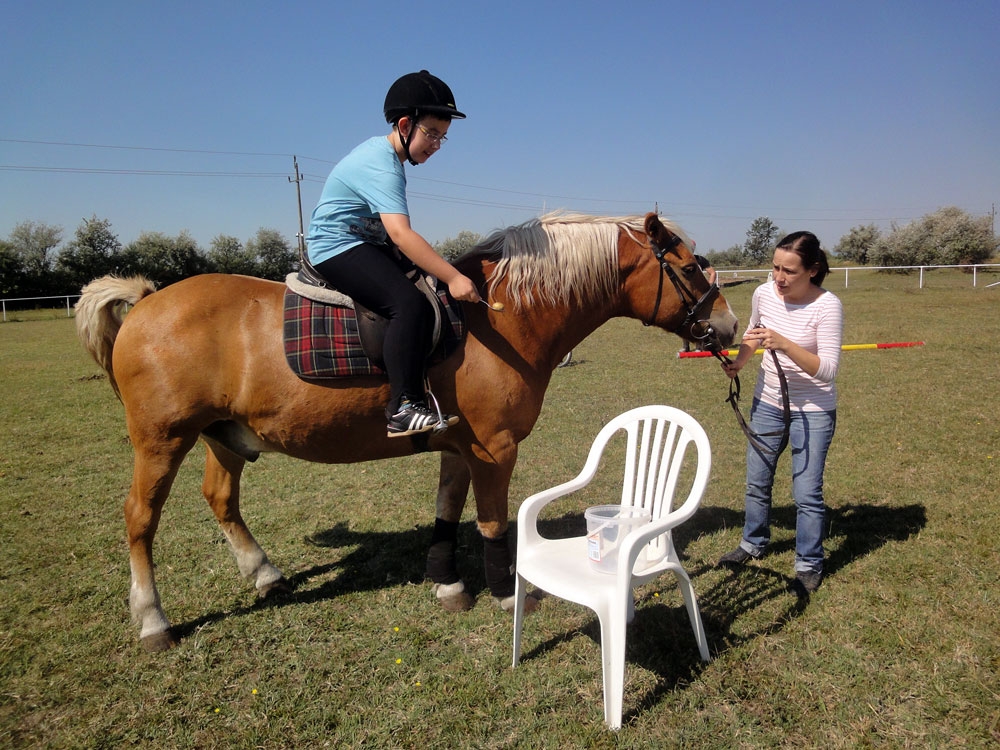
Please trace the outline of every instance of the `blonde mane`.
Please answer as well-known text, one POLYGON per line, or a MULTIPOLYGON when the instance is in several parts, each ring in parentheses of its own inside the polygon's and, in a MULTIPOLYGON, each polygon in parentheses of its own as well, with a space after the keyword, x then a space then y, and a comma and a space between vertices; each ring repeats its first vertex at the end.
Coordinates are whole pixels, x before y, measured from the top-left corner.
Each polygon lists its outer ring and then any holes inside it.
MULTIPOLYGON (((618 267, 618 240, 622 230, 640 244, 647 244, 642 216, 606 217, 554 211, 519 225, 495 231, 467 255, 491 255, 499 258, 489 282, 490 299, 500 281, 507 279, 507 295, 516 307, 533 304, 536 300, 549 304, 565 304, 575 299, 582 304, 589 304, 608 297, 619 286, 618 267)), ((681 237, 690 248, 691 243, 685 233, 673 223, 660 218, 667 229, 681 237)))

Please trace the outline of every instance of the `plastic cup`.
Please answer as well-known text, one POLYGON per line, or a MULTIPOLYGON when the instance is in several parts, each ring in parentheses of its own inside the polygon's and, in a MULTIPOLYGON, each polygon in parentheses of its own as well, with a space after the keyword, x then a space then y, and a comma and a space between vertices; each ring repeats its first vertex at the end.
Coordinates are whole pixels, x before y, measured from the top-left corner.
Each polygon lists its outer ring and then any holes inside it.
POLYGON ((651 521, 651 514, 639 508, 619 505, 602 505, 589 508, 584 513, 587 525, 587 539, 588 557, 595 570, 613 575, 616 571, 619 547, 626 536, 637 527, 651 521))

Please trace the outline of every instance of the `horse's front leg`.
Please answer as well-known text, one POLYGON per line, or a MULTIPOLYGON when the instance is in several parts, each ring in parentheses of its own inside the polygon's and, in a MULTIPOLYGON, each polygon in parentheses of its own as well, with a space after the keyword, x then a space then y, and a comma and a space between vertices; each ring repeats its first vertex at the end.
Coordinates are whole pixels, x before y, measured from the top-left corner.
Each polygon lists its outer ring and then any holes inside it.
POLYGON ((206 447, 206 462, 202 490, 236 559, 239 570, 244 577, 253 581, 259 597, 265 598, 273 594, 289 593, 292 588, 279 569, 272 564, 247 527, 239 509, 240 479, 246 461, 209 439, 205 439, 206 447))
MULTIPOLYGON (((517 455, 517 446, 512 446, 502 454, 489 455, 489 460, 473 459, 470 463, 470 472, 477 510, 477 525, 483 539, 485 575, 487 584, 495 600, 504 611, 513 613, 515 599, 515 571, 511 540, 509 538, 509 485, 517 455)), ((532 595, 525 600, 525 612, 532 612, 538 607, 538 598, 532 595)))
POLYGON ((432 581, 435 594, 443 607, 450 611, 462 611, 470 609, 474 604, 474 600, 467 592, 457 570, 456 555, 458 528, 466 501, 471 480, 471 476, 466 461, 460 454, 446 451, 441 453, 440 475, 436 503, 435 525, 427 560, 426 577, 432 581))

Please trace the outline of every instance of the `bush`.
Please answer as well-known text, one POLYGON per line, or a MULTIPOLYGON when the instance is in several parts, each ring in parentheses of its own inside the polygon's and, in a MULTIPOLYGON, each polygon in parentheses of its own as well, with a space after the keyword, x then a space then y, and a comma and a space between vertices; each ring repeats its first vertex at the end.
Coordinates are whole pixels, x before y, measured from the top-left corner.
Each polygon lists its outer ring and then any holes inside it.
POLYGON ((956 207, 945 207, 903 227, 894 227, 889 235, 877 239, 872 247, 869 257, 872 264, 882 266, 915 265, 950 265, 984 263, 996 252, 997 243, 992 231, 989 217, 974 217, 956 207))

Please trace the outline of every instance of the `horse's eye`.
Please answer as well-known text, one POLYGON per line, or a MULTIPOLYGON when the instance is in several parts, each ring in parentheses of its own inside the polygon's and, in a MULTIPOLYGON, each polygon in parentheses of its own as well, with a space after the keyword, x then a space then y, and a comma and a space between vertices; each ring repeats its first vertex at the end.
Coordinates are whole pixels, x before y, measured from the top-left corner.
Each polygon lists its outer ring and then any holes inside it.
POLYGON ((696 262, 683 267, 684 273, 689 276, 695 273, 701 269, 699 267, 696 262))

